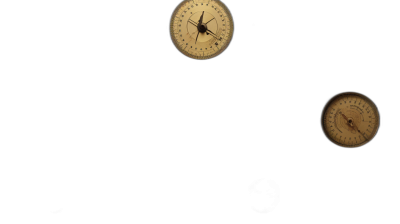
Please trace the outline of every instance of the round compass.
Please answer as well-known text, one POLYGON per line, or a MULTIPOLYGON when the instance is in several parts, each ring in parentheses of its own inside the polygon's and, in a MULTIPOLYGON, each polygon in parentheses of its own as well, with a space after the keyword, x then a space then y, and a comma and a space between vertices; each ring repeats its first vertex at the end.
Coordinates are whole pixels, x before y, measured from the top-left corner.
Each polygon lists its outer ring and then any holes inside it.
POLYGON ((335 144, 345 147, 359 147, 371 141, 375 136, 379 128, 380 118, 378 110, 374 103, 367 97, 361 94, 349 92, 339 94, 334 97, 328 102, 323 111, 322 118, 322 125, 325 135, 335 144))
POLYGON ((228 8, 219 0, 184 0, 175 10, 171 18, 170 27, 170 33, 174 44, 182 53, 189 57, 196 59, 207 59, 212 58, 222 53, 228 46, 232 38, 234 29, 232 17, 228 8))

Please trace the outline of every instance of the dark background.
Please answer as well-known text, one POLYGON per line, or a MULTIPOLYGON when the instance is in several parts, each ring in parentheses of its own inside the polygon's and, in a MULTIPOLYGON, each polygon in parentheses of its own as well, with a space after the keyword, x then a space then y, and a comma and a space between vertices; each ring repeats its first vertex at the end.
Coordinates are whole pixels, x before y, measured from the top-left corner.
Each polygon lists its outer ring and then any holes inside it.
MULTIPOLYGON (((390 107, 387 103, 393 97, 388 97, 390 87, 386 89, 394 60, 390 55, 392 47, 392 35, 387 23, 390 19, 389 6, 380 6, 369 3, 343 3, 265 2, 223 1, 232 14, 234 25, 233 38, 226 50, 218 56, 209 60, 199 61, 186 57, 174 46, 169 33, 169 21, 175 8, 181 1, 166 1, 158 15, 165 27, 158 43, 162 53, 163 68, 160 73, 166 83, 159 101, 165 103, 160 109, 169 111, 175 119, 170 124, 181 131, 174 137, 184 148, 184 153, 176 151, 176 158, 178 162, 187 161, 177 171, 176 190, 185 192, 187 210, 196 211, 201 215, 218 214, 227 217, 243 217, 247 219, 280 219, 309 220, 321 218, 350 216, 357 217, 381 216, 390 194, 386 188, 390 186, 390 172, 394 165, 389 155, 393 153, 386 138, 393 133, 385 129, 385 113, 390 107), (337 146, 328 140, 321 129, 321 116, 324 106, 331 97, 345 91, 358 92, 370 98, 377 107, 381 118, 377 133, 372 141, 360 148, 348 149, 337 146), (274 181, 278 184, 281 194, 280 204, 270 206, 267 213, 257 212, 256 209, 272 203, 272 193, 260 193, 250 196, 249 186, 261 178, 274 181), (187 167, 198 161, 196 172, 188 172, 187 167)), ((260 184, 259 189, 270 189, 260 184)))

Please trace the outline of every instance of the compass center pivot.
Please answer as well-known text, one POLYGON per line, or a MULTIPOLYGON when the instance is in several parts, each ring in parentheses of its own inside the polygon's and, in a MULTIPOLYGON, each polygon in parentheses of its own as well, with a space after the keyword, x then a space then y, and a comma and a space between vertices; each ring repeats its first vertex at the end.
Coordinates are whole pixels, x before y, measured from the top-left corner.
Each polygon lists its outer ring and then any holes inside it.
POLYGON ((207 30, 208 29, 206 24, 202 23, 204 24, 199 25, 198 27, 198 31, 201 33, 205 33, 207 30))

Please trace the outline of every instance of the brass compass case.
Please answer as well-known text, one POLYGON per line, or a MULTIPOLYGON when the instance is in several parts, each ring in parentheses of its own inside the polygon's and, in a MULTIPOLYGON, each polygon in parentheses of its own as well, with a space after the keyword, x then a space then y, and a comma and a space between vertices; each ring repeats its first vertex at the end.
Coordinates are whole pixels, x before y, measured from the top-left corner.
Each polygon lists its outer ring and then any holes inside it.
POLYGON ((178 5, 172 15, 170 23, 170 34, 173 42, 179 51, 190 58, 199 59, 209 59, 217 56, 223 52, 229 45, 233 36, 234 26, 232 16, 225 4, 218 0, 185 0, 178 5))
POLYGON ((350 148, 363 146, 369 142, 374 138, 378 131, 380 123, 380 117, 379 112, 375 104, 367 97, 361 94, 352 92, 345 92, 347 93, 342 93, 335 96, 330 100, 328 102, 323 111, 322 118, 322 127, 325 134, 329 140, 338 145, 344 147, 348 147, 350 148))

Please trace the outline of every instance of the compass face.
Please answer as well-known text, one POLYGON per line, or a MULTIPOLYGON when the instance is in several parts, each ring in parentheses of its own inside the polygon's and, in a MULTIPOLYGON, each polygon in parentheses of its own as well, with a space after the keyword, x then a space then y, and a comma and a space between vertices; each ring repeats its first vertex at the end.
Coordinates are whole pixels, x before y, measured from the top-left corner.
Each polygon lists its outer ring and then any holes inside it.
POLYGON ((220 54, 228 47, 233 35, 233 20, 229 10, 220 0, 184 0, 175 10, 171 18, 170 29, 171 37, 176 47, 184 54, 189 57, 196 59, 207 59, 212 58, 220 54))
POLYGON ((334 97, 329 101, 324 109, 322 117, 322 125, 325 133, 329 140, 338 145, 345 147, 359 147, 369 142, 374 138, 379 128, 380 118, 378 110, 374 103, 367 97, 358 93, 343 93, 334 97))

